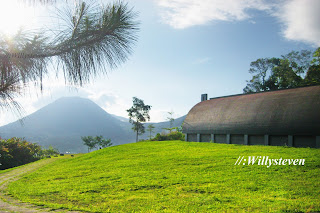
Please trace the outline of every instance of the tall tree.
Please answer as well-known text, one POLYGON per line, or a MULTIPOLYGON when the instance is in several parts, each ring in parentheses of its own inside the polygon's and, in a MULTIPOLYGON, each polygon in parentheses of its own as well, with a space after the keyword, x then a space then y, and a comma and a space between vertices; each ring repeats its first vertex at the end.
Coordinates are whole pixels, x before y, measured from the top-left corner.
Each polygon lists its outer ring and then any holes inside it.
POLYGON ((149 140, 151 140, 153 131, 154 127, 155 128, 153 124, 149 124, 147 127, 147 129, 149 133, 149 140))
POLYGON ((167 118, 168 122, 169 120, 170 128, 169 126, 170 131, 169 129, 170 133, 171 133, 173 125, 173 123, 175 119, 173 117, 174 112, 172 111, 168 112, 169 116, 167 118))
POLYGON ((257 78, 261 78, 261 88, 263 91, 267 89, 266 88, 265 84, 267 73, 271 68, 272 70, 272 63, 270 63, 270 59, 266 58, 262 59, 259 59, 255 61, 250 63, 251 68, 249 69, 249 73, 254 74, 257 78))
POLYGON ((127 110, 129 117, 129 122, 132 123, 133 127, 132 128, 136 133, 136 142, 138 142, 138 135, 140 135, 144 133, 145 131, 145 129, 142 123, 150 120, 149 112, 151 108, 151 106, 147 105, 144 104, 144 101, 136 97, 133 97, 133 106, 129 109, 127 110))
MULTIPOLYGON (((125 62, 132 51, 132 46, 137 40, 138 23, 135 19, 137 14, 121 1, 107 6, 102 6, 96 2, 92 1, 88 4, 83 1, 75 1, 76 5, 74 10, 63 10, 59 9, 61 22, 66 22, 60 26, 67 26, 59 31, 55 30, 45 30, 49 32, 55 32, 54 36, 47 35, 44 30, 39 32, 31 33, 18 32, 14 37, 10 37, 0 36, 0 94, 1 102, 0 107, 4 108, 10 106, 19 110, 19 106, 14 97, 19 94, 26 82, 37 82, 42 91, 42 79, 48 72, 48 64, 55 65, 57 72, 62 70, 66 83, 82 86, 85 83, 89 82, 91 78, 99 74, 107 73, 107 68, 112 69, 125 62)), ((50 2, 50 0, 37 0, 41 2, 50 2)))
POLYGON ((173 126, 174 121, 175 119, 173 117, 174 112, 172 111, 171 111, 167 113, 170 115, 165 119, 168 121, 169 121, 169 128, 163 128, 164 130, 168 130, 170 134, 174 128, 175 129, 173 126))
POLYGON ((264 91, 268 90, 267 86, 270 80, 268 79, 269 80, 266 79, 268 74, 272 73, 272 70, 274 66, 274 63, 275 59, 265 58, 260 58, 262 59, 257 59, 257 60, 250 63, 250 66, 249 73, 253 75, 252 79, 249 81, 247 81, 248 83, 244 90, 245 93, 256 92, 264 91))

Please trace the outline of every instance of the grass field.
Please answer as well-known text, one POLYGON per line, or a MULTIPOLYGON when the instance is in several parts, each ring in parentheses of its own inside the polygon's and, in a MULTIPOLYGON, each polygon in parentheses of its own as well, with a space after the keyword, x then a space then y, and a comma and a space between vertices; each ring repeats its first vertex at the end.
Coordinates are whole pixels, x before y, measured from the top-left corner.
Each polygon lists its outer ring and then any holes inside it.
POLYGON ((72 210, 82 210, 90 212, 219 212, 227 211, 232 212, 297 212, 320 211, 320 149, 253 146, 182 142, 175 141, 173 142, 142 142, 111 147, 73 158, 60 160, 50 164, 10 184, 8 190, 15 197, 23 201, 55 208, 64 208, 72 210), (260 165, 234 165, 239 156, 268 156, 272 158, 305 159, 305 166, 277 166, 273 165, 269 167, 260 165))

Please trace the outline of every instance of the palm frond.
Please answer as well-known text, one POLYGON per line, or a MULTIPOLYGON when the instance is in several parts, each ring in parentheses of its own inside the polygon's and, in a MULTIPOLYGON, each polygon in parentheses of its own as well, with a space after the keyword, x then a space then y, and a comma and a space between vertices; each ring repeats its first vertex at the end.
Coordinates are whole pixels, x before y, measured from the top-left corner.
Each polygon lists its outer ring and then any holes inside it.
POLYGON ((38 82, 42 91, 42 82, 43 78, 48 72, 48 65, 54 63, 57 71, 61 70, 65 77, 65 81, 70 84, 79 85, 86 83, 99 74, 104 74, 124 63, 132 52, 132 47, 137 40, 138 24, 136 20, 137 14, 124 3, 120 1, 106 7, 102 7, 92 1, 88 4, 81 1, 81 3, 77 4, 75 10, 59 10, 60 16, 65 22, 65 28, 56 33, 54 37, 47 36, 44 32, 32 33, 25 33, 21 31, 11 38, 0 35, 0 68, 2 76, 1 82, 2 94, 0 97, 3 100, 11 100, 11 104, 14 99, 12 95, 15 89, 18 94, 21 89, 17 84, 23 85, 29 81, 38 82), (9 83, 12 87, 7 87, 9 83), (5 94, 5 89, 9 90, 5 94))
POLYGON ((96 7, 90 8, 90 6, 83 2, 77 9, 75 15, 73 15, 69 32, 61 33, 48 51, 48 56, 57 56, 59 63, 62 67, 64 73, 70 83, 81 85, 89 81, 90 76, 94 76, 98 73, 107 73, 107 67, 113 69, 127 60, 132 50, 132 45, 137 39, 136 35, 138 23, 134 21, 136 14, 127 8, 127 5, 121 3, 108 6, 100 10, 96 7))
POLYGON ((13 112, 19 116, 23 115, 23 109, 20 104, 16 101, 16 98, 22 93, 24 86, 21 82, 18 74, 9 73, 1 72, 0 79, 0 110, 7 109, 11 110, 13 112))

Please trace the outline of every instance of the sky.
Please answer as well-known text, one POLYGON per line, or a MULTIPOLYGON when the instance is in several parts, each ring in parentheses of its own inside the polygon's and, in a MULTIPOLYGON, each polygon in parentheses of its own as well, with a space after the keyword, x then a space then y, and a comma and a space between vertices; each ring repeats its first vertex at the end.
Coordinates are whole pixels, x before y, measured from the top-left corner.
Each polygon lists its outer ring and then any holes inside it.
MULTIPOLYGON (((132 105, 132 97, 143 99, 144 103, 152 106, 150 113, 151 122, 165 121, 169 112, 173 111, 175 119, 187 114, 192 107, 200 101, 201 94, 207 93, 209 98, 237 94, 241 94, 246 84, 246 80, 252 79, 249 73, 250 63, 260 58, 273 57, 280 57, 292 51, 309 50, 313 51, 320 46, 320 0, 184 0, 129 0, 128 5, 139 14, 137 19, 140 23, 137 42, 133 48, 133 52, 125 63, 103 75, 92 79, 91 83, 77 88, 66 84, 63 78, 56 78, 55 72, 44 78, 44 88, 42 92, 31 84, 26 89, 24 95, 16 99, 23 107, 25 116, 30 114, 62 97, 77 96, 90 99, 109 113, 121 116, 127 117, 127 111, 132 105)), ((39 5, 33 6, 21 4, 22 0, 1 0, 0 15, 0 32, 11 34, 22 25, 27 29, 34 27, 48 26, 43 23, 51 14, 54 10, 52 5, 39 5)), ((0 126, 17 120, 19 116, 9 111, 2 109, 0 116, 0 126)), ((107 0, 101 2, 105 4, 112 2, 107 0)), ((55 8, 59 6, 58 0, 55 8)))

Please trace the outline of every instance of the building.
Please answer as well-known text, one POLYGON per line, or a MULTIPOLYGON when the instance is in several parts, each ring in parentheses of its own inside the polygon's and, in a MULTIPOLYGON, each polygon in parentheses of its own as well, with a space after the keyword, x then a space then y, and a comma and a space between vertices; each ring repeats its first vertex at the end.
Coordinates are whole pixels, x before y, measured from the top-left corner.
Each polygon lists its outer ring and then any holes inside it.
POLYGON ((184 122, 183 131, 186 135, 186 141, 210 142, 233 144, 258 145, 266 145, 304 147, 315 147, 320 148, 320 86, 310 86, 297 88, 263 92, 251 94, 243 94, 207 99, 206 94, 201 97, 202 101, 194 106, 189 112, 184 122))

